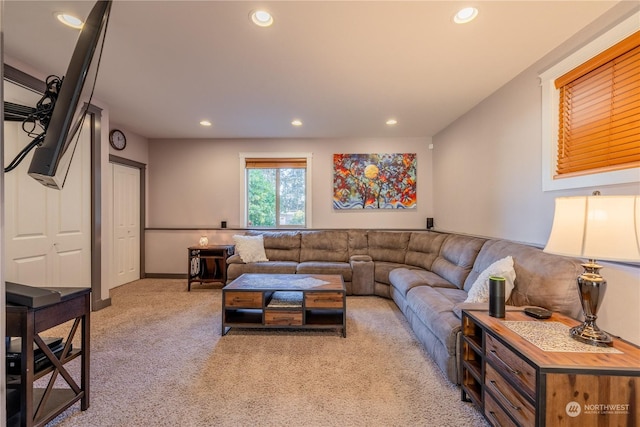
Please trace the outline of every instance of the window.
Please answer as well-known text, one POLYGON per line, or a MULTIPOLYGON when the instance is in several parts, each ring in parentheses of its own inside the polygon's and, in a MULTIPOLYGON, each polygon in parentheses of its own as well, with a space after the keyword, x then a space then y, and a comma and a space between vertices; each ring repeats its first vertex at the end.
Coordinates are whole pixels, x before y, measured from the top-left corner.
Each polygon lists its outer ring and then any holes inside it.
POLYGON ((310 182, 310 156, 279 156, 247 153, 241 155, 242 168, 244 173, 243 181, 244 191, 244 206, 245 218, 244 223, 247 227, 290 228, 308 227, 310 223, 309 212, 309 191, 307 183, 310 182))
POLYGON ((555 85, 559 92, 558 145, 556 177, 562 177, 570 174, 630 168, 640 166, 640 30, 556 80, 555 85))
POLYGON ((541 75, 543 102, 543 187, 544 191, 635 182, 640 181, 640 35, 636 27, 640 14, 636 13, 541 75))

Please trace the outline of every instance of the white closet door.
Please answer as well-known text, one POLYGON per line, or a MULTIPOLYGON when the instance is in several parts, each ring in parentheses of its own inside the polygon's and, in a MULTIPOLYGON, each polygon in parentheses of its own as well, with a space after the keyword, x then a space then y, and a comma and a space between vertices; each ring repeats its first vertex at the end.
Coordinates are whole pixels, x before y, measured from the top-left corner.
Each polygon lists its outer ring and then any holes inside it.
MULTIPOLYGON (((32 155, 27 156, 17 168, 5 175, 5 210, 6 280, 36 286, 91 286, 91 162, 90 122, 85 120, 64 188, 60 190, 47 189, 27 174, 32 155)), ((5 122, 5 158, 6 164, 31 140, 16 122, 5 122)))
POLYGON ((112 287, 121 285, 136 280, 140 279, 140 173, 139 169, 112 163, 113 191, 113 219, 114 239, 113 252, 114 279, 112 283, 112 287))

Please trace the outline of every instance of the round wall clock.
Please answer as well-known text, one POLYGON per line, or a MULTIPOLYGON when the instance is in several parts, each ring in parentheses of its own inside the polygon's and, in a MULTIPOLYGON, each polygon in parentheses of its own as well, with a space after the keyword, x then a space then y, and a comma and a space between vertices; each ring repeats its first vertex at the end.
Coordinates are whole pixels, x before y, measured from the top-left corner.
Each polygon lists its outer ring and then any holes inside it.
POLYGON ((112 147, 117 150, 123 150, 126 146, 126 136, 120 129, 115 129, 110 132, 109 136, 109 140, 112 147))

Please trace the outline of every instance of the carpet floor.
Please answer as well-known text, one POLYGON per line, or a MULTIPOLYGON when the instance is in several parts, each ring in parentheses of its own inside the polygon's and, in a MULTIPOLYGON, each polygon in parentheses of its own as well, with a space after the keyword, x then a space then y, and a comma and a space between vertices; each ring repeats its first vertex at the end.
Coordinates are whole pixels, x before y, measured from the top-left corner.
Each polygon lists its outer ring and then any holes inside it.
MULTIPOLYGON (((484 419, 472 405, 461 401, 459 388, 449 383, 415 338, 402 314, 392 301, 377 297, 347 297, 347 339, 338 331, 250 330, 232 329, 221 338, 221 289, 196 285, 187 293, 186 280, 144 279, 111 290, 112 306, 91 314, 91 340, 90 409, 81 412, 77 403, 51 422, 48 426, 369 426, 486 426, 484 419)), ((79 371, 79 360, 74 360, 70 365, 72 370, 79 371)))

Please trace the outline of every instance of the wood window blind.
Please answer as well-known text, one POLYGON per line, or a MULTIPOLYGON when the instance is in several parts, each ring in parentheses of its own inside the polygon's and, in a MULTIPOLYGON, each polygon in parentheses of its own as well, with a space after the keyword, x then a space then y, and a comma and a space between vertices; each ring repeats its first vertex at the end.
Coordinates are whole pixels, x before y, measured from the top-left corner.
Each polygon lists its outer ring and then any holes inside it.
POLYGON ((306 158, 245 158, 245 169, 266 169, 289 168, 306 168, 306 158))
POLYGON ((640 167, 640 30, 575 69, 556 79, 555 86, 559 91, 559 121, 556 178, 561 177, 637 167, 640 167))

